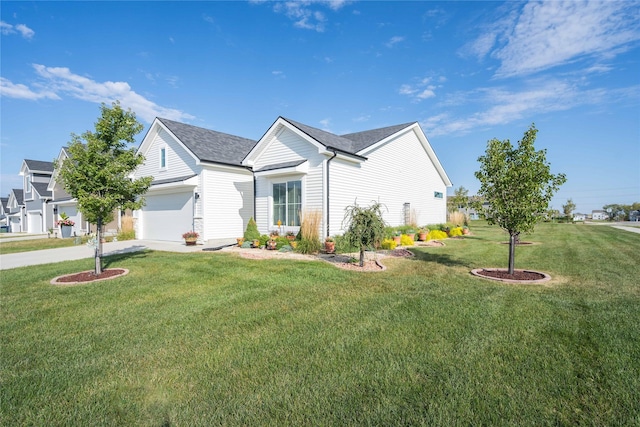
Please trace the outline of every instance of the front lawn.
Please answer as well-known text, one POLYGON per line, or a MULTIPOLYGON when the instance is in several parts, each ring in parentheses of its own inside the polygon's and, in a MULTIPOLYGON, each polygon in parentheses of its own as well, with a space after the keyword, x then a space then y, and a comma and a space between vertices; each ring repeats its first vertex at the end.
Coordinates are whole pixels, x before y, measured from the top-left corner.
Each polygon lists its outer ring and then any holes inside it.
MULTIPOLYGON (((39 239, 28 239, 12 241, 8 241, 2 242, 0 239, 0 255, 15 253, 57 248, 68 247, 76 245, 75 238, 43 238, 39 239)), ((82 241, 86 243, 87 239, 83 237, 82 241)))
POLYGON ((72 287, 53 287, 48 281, 56 276, 92 268, 92 259, 1 271, 0 314, 0 425, 136 425, 159 426, 262 425, 640 425, 640 291, 638 261, 640 235, 611 228, 568 224, 542 224, 534 235, 522 238, 537 244, 516 249, 516 267, 549 272, 555 280, 545 285, 508 285, 472 277, 468 271, 480 267, 506 267, 508 246, 498 243, 507 239, 497 228, 471 224, 474 235, 463 240, 448 240, 446 247, 415 249, 416 259, 386 259, 387 272, 361 273, 341 270, 319 261, 246 260, 227 253, 207 252, 186 254, 143 252, 108 258, 109 266, 129 268, 130 274, 120 279, 72 287))

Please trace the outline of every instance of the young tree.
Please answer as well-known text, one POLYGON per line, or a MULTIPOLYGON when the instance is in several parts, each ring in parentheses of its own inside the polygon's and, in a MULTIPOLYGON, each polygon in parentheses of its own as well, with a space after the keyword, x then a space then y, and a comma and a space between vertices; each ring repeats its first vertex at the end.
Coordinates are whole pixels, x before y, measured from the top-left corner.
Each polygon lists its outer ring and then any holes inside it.
POLYGON ((460 207, 467 208, 469 207, 469 202, 468 191, 465 187, 461 186, 455 190, 453 196, 447 198, 448 211, 451 212, 449 213, 458 211, 460 207))
POLYGON ((367 248, 379 245, 384 237, 386 224, 382 216, 382 205, 378 202, 373 202, 373 204, 367 208, 363 208, 355 204, 347 207, 343 223, 347 223, 348 227, 344 236, 347 242, 352 246, 359 248, 360 252, 359 263, 360 267, 364 267, 364 253, 367 248))
POLYGON ((569 220, 571 216, 573 211, 575 210, 576 206, 573 202, 572 199, 568 199, 566 204, 562 205, 564 216, 565 216, 567 220, 569 220))
POLYGON ((134 136, 144 128, 136 119, 134 113, 129 110, 125 112, 116 101, 111 108, 101 104, 101 116, 95 124, 95 132, 88 131, 79 136, 73 133, 68 149, 69 157, 59 164, 55 165, 67 193, 77 200, 78 208, 90 222, 97 225, 97 242, 95 252, 95 275, 102 274, 101 258, 102 254, 102 225, 112 220, 114 209, 140 209, 144 204, 143 194, 149 189, 152 177, 145 177, 134 180, 130 178, 131 173, 144 161, 144 157, 137 154, 135 148, 127 148, 128 144, 135 142, 134 136))
POLYGON ((485 197, 489 204, 486 215, 489 224, 496 224, 508 232, 510 237, 508 274, 514 274, 514 261, 516 240, 520 233, 532 231, 536 223, 543 218, 553 195, 566 180, 565 174, 552 175, 546 159, 546 150, 536 151, 534 147, 537 131, 533 123, 515 149, 508 140, 502 141, 495 139, 488 141, 485 155, 478 158, 481 169, 474 174, 481 183, 479 194, 485 197))

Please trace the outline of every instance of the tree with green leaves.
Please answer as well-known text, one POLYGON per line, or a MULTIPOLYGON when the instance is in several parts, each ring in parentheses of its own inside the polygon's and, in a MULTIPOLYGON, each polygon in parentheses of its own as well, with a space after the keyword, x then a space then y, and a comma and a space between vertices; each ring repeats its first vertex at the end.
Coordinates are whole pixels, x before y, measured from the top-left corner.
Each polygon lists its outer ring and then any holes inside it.
POLYGON ((515 245, 521 232, 532 232, 535 224, 543 218, 553 195, 566 180, 565 174, 552 174, 546 158, 546 150, 535 150, 534 144, 536 139, 537 131, 533 123, 517 146, 513 147, 509 140, 501 141, 495 138, 488 141, 485 154, 479 157, 480 170, 474 173, 481 184, 479 195, 485 197, 489 204, 485 214, 489 224, 497 224, 510 234, 508 274, 514 274, 515 245))
POLYGON ((360 252, 359 261, 360 268, 364 266, 364 253, 367 248, 378 246, 384 237, 386 224, 382 216, 382 205, 378 202, 374 202, 370 207, 363 208, 355 204, 347 207, 343 223, 343 229, 346 223, 347 229, 344 236, 348 244, 359 249, 360 252))
POLYGON ((566 204, 562 205, 564 215, 566 220, 568 221, 572 219, 572 213, 575 209, 576 207, 575 203, 573 203, 572 199, 568 199, 566 204))
POLYGON ((448 210, 450 213, 458 211, 461 207, 465 209, 469 207, 470 203, 468 195, 468 191, 465 187, 461 186, 454 190, 454 195, 447 199, 448 210))
POLYGON ((72 134, 72 140, 67 149, 69 156, 63 161, 55 165, 66 192, 77 200, 78 210, 82 212, 89 222, 97 225, 95 256, 95 275, 102 274, 101 258, 102 254, 102 226, 112 220, 114 209, 140 209, 144 204, 143 196, 151 185, 152 177, 145 177, 133 180, 130 175, 144 162, 144 157, 136 152, 135 148, 126 146, 135 142, 134 136, 142 131, 143 127, 136 119, 135 114, 130 110, 124 111, 118 102, 114 102, 111 108, 102 103, 101 108, 101 116, 95 124, 95 132, 88 131, 80 135, 72 134))

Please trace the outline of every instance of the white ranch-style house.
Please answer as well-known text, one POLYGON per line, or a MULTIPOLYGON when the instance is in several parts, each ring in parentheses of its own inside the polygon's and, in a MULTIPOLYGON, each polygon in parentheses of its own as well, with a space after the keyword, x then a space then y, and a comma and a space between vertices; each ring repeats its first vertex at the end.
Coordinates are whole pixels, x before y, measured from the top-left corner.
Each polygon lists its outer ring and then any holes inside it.
POLYGON ((256 141, 161 118, 155 119, 137 151, 145 157, 145 163, 135 172, 134 177, 153 176, 153 182, 147 194, 145 207, 135 213, 138 239, 181 241, 183 233, 190 230, 200 232, 200 241, 241 237, 251 216, 255 219, 262 234, 277 229, 279 220, 287 231, 298 231, 301 222, 300 215, 306 211, 317 210, 322 216, 321 235, 335 235, 343 232, 343 220, 346 207, 355 203, 367 207, 373 200, 384 204, 384 218, 392 226, 404 224, 411 220, 420 225, 446 222, 446 188, 452 184, 419 125, 415 122, 339 136, 280 116, 269 128, 261 139, 256 141))

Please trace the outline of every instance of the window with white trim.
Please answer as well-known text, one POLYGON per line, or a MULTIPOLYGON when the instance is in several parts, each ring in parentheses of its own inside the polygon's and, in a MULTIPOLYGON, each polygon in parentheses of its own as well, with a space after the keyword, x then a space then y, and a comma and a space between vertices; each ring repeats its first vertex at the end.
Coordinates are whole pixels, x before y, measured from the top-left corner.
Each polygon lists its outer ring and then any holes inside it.
POLYGON ((283 225, 290 226, 300 226, 300 214, 302 207, 302 201, 301 180, 292 181, 277 183, 273 183, 273 219, 272 224, 277 225, 279 220, 283 225))
POLYGON ((437 198, 442 199, 443 197, 443 193, 441 192, 434 191, 434 198, 437 198))
POLYGON ((30 175, 26 175, 25 180, 25 191, 26 193, 30 193, 31 191, 32 183, 32 179, 30 175))
POLYGON ((164 146, 160 148, 159 159, 160 163, 159 166, 161 170, 167 169, 167 160, 166 156, 167 152, 166 147, 165 148, 164 146))

